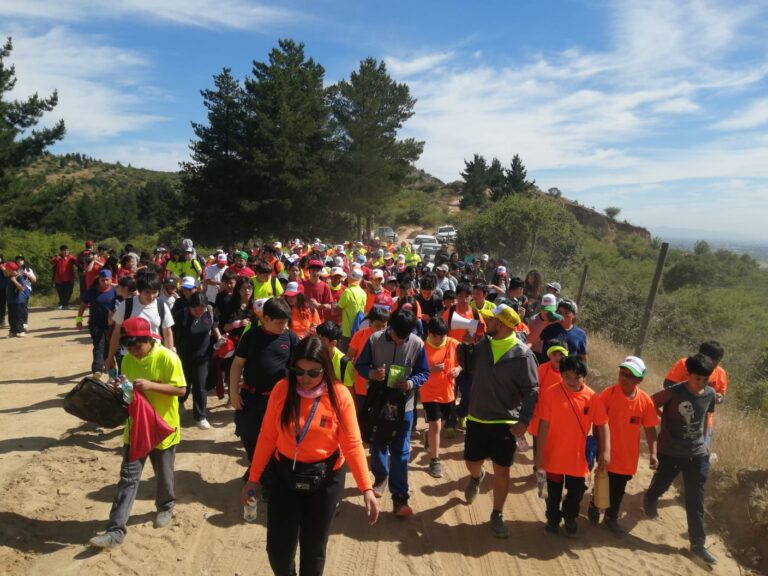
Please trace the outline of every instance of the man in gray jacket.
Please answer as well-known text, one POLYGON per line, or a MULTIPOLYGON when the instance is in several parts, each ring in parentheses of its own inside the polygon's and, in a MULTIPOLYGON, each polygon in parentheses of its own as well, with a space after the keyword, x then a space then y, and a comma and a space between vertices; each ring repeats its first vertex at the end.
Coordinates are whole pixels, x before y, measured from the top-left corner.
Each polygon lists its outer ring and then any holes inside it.
POLYGON ((466 361, 473 378, 466 432, 464 457, 470 476, 465 492, 467 503, 473 502, 477 496, 485 473, 482 468, 485 460, 490 458, 493 464, 494 477, 493 490, 493 508, 490 523, 495 536, 505 539, 509 534, 503 520, 502 510, 508 493, 510 470, 516 446, 516 436, 523 435, 533 414, 538 397, 538 379, 536 359, 528 347, 516 338, 514 329, 521 322, 518 314, 509 306, 502 304, 491 310, 480 310, 486 320, 488 336, 473 347, 466 361))

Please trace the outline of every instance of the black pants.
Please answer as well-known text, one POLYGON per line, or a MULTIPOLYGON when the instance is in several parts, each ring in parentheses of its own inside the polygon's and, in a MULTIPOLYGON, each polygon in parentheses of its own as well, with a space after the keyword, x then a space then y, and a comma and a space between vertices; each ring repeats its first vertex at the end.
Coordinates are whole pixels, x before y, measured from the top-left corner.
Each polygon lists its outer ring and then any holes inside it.
POLYGON ((704 546, 706 538, 704 528, 704 486, 708 476, 709 466, 709 455, 684 458, 674 457, 661 454, 658 455, 659 464, 645 496, 654 502, 665 493, 679 473, 683 474, 686 513, 688 526, 689 539, 692 546, 704 546))
POLYGON ((59 303, 58 305, 64 307, 68 307, 73 293, 74 285, 71 281, 68 283, 56 283, 55 286, 58 295, 59 303))
POLYGON ((268 507, 267 534, 267 551, 271 568, 276 576, 293 576, 297 575, 295 559, 297 544, 300 548, 299 573, 303 576, 321 576, 324 570, 327 543, 331 522, 334 516, 337 504, 341 498, 345 481, 344 466, 335 472, 330 485, 316 494, 302 495, 288 487, 285 482, 276 477, 271 486, 268 507))
POLYGON ((0 327, 4 326, 6 322, 7 307, 7 297, 5 288, 0 288, 0 327))
POLYGON ((617 519, 621 503, 625 494, 626 486, 629 481, 633 477, 630 475, 624 475, 608 472, 609 482, 610 506, 605 512, 605 516, 608 518, 617 519))
MULTIPOLYGON (((243 409, 235 412, 235 434, 240 437, 242 443, 247 455, 249 466, 253 458, 258 437, 265 413, 268 400, 268 396, 264 396, 257 394, 253 394, 241 390, 241 396, 243 403, 243 409)), ((260 482, 264 488, 269 488, 270 480, 270 471, 271 467, 269 464, 265 469, 260 482)), ((247 470, 244 477, 247 477, 248 472, 247 470)))
POLYGON ((89 324, 89 330, 92 341, 93 348, 92 353, 92 359, 91 372, 104 372, 104 367, 105 357, 108 350, 108 340, 109 328, 107 327, 97 326, 89 324))
POLYGON ((27 322, 28 316, 28 303, 18 303, 8 302, 8 312, 9 332, 12 334, 19 334, 25 332, 24 326, 27 322))
POLYGON ((192 359, 182 358, 182 364, 183 370, 187 384, 186 392, 181 402, 185 403, 191 392, 193 400, 193 419, 197 421, 207 418, 207 394, 206 385, 209 369, 209 363, 207 358, 203 359, 195 358, 192 359))
POLYGON ((555 525, 559 525, 562 518, 575 518, 579 515, 580 504, 586 488, 585 479, 582 477, 575 477, 562 475, 560 481, 555 481, 551 479, 553 475, 547 474, 547 488, 548 492, 546 504, 546 518, 549 523, 555 525), (564 501, 562 501, 563 487, 567 488, 567 493, 564 501))

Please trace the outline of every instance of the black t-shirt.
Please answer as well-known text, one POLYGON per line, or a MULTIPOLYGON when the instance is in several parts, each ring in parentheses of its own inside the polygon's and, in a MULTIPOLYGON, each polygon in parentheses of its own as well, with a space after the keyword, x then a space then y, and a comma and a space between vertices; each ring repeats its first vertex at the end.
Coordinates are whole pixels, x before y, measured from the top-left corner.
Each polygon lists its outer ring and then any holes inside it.
POLYGON ((299 344, 299 340, 291 331, 286 331, 278 335, 269 334, 260 327, 252 327, 240 338, 235 355, 246 360, 244 375, 245 384, 250 388, 255 388, 257 393, 270 392, 276 383, 287 375, 291 352, 299 344))
POLYGON ((658 392, 653 395, 654 404, 658 407, 663 407, 661 422, 661 428, 658 441, 658 453, 669 456, 687 458, 697 456, 703 456, 707 454, 704 435, 704 427, 708 414, 715 411, 715 390, 708 385, 701 394, 695 395, 687 390, 684 383, 680 383, 658 392))
POLYGON ((180 311, 174 307, 177 313, 173 316, 177 322, 174 326, 175 330, 175 341, 179 355, 184 360, 203 360, 208 359, 211 342, 210 336, 214 323, 212 308, 208 306, 207 310, 199 317, 193 317, 189 307, 185 305, 180 311))
POLYGON ((416 297, 421 309, 422 314, 428 315, 431 318, 439 316, 442 312, 443 308, 442 301, 434 292, 429 299, 425 299, 420 293, 416 297))

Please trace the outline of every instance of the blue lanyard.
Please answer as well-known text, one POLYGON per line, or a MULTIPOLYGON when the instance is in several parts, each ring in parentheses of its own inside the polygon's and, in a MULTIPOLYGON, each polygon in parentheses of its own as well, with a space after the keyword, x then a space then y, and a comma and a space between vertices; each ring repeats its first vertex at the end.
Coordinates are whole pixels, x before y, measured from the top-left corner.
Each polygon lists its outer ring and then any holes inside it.
POLYGON ((293 470, 295 470, 299 445, 303 440, 308 432, 312 420, 315 414, 321 397, 315 399, 311 410, 302 430, 300 432, 299 425, 300 409, 301 397, 297 395, 297 402, 295 406, 295 419, 296 445, 293 462, 293 470))

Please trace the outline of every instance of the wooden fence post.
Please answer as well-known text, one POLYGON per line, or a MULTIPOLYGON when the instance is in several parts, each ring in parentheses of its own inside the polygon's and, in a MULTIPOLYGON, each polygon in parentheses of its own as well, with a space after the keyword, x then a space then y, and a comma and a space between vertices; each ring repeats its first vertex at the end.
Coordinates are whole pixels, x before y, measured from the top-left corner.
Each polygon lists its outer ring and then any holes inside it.
POLYGON ((637 342, 634 352, 634 356, 640 356, 644 346, 648 328, 663 270, 669 246, 669 243, 664 242, 661 246, 656 268, 651 287, 645 307, 637 342))

